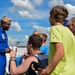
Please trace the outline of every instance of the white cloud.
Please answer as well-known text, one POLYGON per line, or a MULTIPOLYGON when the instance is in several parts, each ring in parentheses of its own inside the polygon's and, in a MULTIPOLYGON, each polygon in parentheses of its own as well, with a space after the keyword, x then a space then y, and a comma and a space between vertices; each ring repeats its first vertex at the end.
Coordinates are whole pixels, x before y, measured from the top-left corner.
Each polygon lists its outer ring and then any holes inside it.
POLYGON ((27 35, 26 34, 23 40, 24 44, 27 45, 28 40, 29 36, 27 35))
POLYGON ((33 0, 34 4, 38 6, 42 4, 43 0, 33 0))
POLYGON ((36 25, 34 25, 33 28, 36 28, 34 29, 41 31, 39 32, 48 33, 50 32, 50 27, 44 27, 36 25))
POLYGON ((21 11, 18 11, 19 15, 22 17, 26 17, 34 19, 44 19, 49 17, 49 11, 41 11, 37 10, 39 11, 35 10, 37 11, 33 13, 29 11, 23 11, 25 10, 21 11))
POLYGON ((35 11, 35 10, 32 4, 31 5, 31 1, 27 0, 11 0, 11 1, 14 5, 14 6, 16 9, 21 11, 22 10, 26 10, 35 11))
POLYGON ((13 2, 13 7, 10 7, 9 11, 10 9, 10 12, 15 12, 19 13, 20 16, 23 17, 31 18, 36 19, 44 19, 49 16, 46 14, 49 14, 49 11, 45 10, 44 11, 35 9, 39 7, 37 6, 40 6, 43 2, 43 0, 11 0, 12 4, 13 2))
POLYGON ((32 15, 27 11, 18 11, 18 13, 19 13, 21 17, 26 17, 24 16, 31 18, 32 18, 32 15))
POLYGON ((49 4, 50 9, 51 8, 55 6, 59 5, 63 6, 64 4, 63 0, 50 0, 48 6, 49 4))
POLYGON ((21 26, 16 22, 11 22, 11 26, 13 27, 15 31, 21 31, 21 26))
POLYGON ((75 6, 74 6, 70 4, 66 4, 64 5, 68 10, 70 15, 71 14, 75 14, 75 6))

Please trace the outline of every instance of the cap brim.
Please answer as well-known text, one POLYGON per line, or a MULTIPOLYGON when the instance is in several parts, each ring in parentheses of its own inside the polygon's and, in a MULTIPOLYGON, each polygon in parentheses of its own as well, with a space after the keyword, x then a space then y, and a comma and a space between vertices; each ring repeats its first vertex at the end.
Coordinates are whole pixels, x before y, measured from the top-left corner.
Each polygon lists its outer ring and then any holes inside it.
POLYGON ((62 25, 67 26, 68 22, 71 18, 75 17, 75 14, 72 14, 68 15, 68 16, 64 22, 64 24, 62 25))
POLYGON ((63 25, 66 26, 67 26, 68 22, 68 20, 65 20, 63 25))

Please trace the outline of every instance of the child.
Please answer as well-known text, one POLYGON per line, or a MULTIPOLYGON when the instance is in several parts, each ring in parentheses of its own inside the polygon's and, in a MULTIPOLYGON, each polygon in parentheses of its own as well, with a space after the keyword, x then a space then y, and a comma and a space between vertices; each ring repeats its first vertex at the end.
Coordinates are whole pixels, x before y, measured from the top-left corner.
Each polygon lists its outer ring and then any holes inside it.
POLYGON ((49 48, 45 43, 47 39, 47 35, 44 33, 40 33, 39 35, 42 39, 43 40, 42 45, 40 48, 40 51, 45 54, 48 55, 49 48))
POLYGON ((49 64, 46 68, 42 70, 42 69, 39 70, 43 71, 39 74, 42 75, 75 75, 75 38, 71 31, 67 28, 68 27, 63 26, 64 21, 67 17, 68 15, 68 11, 65 7, 61 6, 56 6, 52 8, 50 12, 50 15, 49 20, 52 26, 52 28, 50 30, 50 46, 49 57, 48 61, 49 59, 49 64))

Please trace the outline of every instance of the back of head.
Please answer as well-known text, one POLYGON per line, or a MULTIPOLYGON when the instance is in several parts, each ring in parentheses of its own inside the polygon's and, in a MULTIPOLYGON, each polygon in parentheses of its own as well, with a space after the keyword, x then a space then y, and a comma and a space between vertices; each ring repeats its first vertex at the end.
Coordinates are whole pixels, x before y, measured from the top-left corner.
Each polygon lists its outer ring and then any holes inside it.
POLYGON ((45 43, 47 39, 47 35, 44 33, 40 33, 39 35, 43 40, 45 43))
POLYGON ((35 49, 40 49, 41 46, 43 41, 41 37, 37 35, 32 35, 29 37, 28 44, 32 44, 32 47, 35 49))
POLYGON ((68 15, 68 11, 65 7, 61 6, 55 6, 55 7, 51 9, 50 14, 50 16, 54 18, 56 21, 57 22, 61 22, 62 24, 65 20, 65 17, 66 19, 68 15))

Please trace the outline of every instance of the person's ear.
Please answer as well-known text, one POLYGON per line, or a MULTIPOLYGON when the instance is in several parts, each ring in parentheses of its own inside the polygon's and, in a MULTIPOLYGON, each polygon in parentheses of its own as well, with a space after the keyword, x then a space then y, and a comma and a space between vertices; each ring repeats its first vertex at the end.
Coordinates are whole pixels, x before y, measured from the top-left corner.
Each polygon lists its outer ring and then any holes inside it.
POLYGON ((32 48, 32 44, 28 45, 31 47, 29 48, 32 48))

